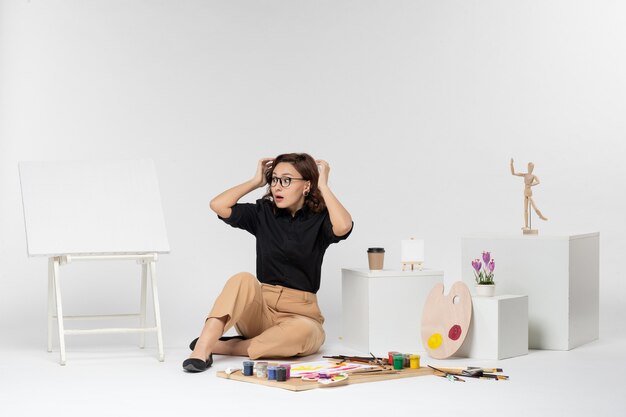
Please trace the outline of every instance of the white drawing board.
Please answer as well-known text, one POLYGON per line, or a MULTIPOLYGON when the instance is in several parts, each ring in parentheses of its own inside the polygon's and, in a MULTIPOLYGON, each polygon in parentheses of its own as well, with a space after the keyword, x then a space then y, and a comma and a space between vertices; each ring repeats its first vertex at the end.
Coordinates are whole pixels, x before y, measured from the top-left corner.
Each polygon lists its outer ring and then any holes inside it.
POLYGON ((169 248, 155 166, 151 160, 126 160, 122 161, 66 161, 20 162, 19 167, 28 251, 28 256, 49 256, 85 254, 168 253, 169 248))

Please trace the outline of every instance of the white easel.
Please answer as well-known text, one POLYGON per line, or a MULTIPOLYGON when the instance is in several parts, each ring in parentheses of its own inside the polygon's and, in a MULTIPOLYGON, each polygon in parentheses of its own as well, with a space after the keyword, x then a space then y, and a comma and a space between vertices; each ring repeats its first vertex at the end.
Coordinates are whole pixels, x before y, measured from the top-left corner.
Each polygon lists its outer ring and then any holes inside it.
POLYGON ((156 279, 156 264, 159 253, 168 253, 169 249, 154 166, 151 160, 136 161, 42 162, 20 162, 20 176, 29 256, 48 256, 48 352, 52 351, 53 322, 57 320, 61 366, 66 364, 65 335, 127 333, 140 333, 139 347, 145 347, 145 333, 156 332, 159 362, 164 360, 162 333, 156 279), (64 316, 63 312, 60 282, 60 267, 73 262, 110 261, 134 261, 141 265, 140 313, 129 314, 64 316), (83 329, 65 329, 64 320, 79 320, 117 319, 139 318, 139 327, 83 329), (152 293, 154 326, 148 326, 146 310, 148 282, 152 293))
POLYGON ((402 271, 404 271, 406 266, 410 264, 410 270, 413 271, 416 265, 419 271, 423 271, 424 255, 424 240, 420 239, 410 238, 401 241, 401 257, 402 271))

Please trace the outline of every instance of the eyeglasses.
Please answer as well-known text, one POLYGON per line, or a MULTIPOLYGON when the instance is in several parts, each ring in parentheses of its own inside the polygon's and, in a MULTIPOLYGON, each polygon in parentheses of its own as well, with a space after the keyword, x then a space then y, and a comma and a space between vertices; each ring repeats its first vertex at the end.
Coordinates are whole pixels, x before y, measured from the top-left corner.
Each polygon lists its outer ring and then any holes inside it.
POLYGON ((272 177, 271 179, 271 183, 270 183, 272 187, 276 186, 280 180, 280 182, 281 186, 285 188, 289 187, 292 181, 303 180, 305 179, 301 178, 294 178, 288 177, 284 176, 286 177, 272 177))

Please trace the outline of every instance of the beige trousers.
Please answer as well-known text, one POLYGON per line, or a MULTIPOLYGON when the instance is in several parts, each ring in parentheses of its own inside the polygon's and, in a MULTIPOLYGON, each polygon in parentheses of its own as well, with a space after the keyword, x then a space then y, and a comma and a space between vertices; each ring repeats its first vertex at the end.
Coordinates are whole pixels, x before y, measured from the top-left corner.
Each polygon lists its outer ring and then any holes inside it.
POLYGON ((228 318, 224 328, 227 330, 234 326, 242 336, 251 341, 247 354, 252 359, 304 356, 316 353, 325 341, 325 333, 322 326, 324 319, 319 308, 315 294, 285 287, 265 284, 260 284, 252 274, 243 272, 235 275, 228 280, 207 318, 228 318))

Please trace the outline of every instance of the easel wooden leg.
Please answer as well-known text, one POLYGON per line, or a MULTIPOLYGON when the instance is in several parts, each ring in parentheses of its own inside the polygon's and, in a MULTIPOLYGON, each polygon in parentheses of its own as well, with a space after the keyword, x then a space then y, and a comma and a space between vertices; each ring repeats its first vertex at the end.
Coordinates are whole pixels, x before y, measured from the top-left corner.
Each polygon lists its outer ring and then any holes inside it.
POLYGON ((60 364, 65 366, 66 362, 65 347, 64 334, 65 334, 63 318, 62 303, 60 284, 59 263, 60 259, 58 258, 53 258, 52 265, 52 280, 54 285, 57 320, 59 337, 60 357, 60 364))
POLYGON ((161 325, 157 286, 156 279, 156 266, 154 261, 150 261, 148 265, 149 272, 152 290, 153 301, 154 307, 155 323, 157 331, 157 340, 159 356, 159 361, 164 361, 164 356, 161 325))
MULTIPOLYGON (((148 267, 146 263, 141 263, 141 288, 140 311, 140 327, 146 329, 146 307, 147 285, 147 271, 148 267)), ((140 342, 139 346, 142 350, 145 346, 145 333, 143 330, 140 334, 140 342)))
POLYGON ((47 326, 47 351, 52 353, 52 331, 54 311, 55 306, 53 274, 54 272, 53 258, 51 256, 48 260, 48 291, 47 326))
POLYGON ((408 265, 410 265, 410 270, 413 271, 414 271, 416 265, 418 267, 419 271, 422 271, 423 269, 423 262, 419 261, 411 261, 409 262, 402 262, 402 271, 405 271, 405 267, 408 265))

